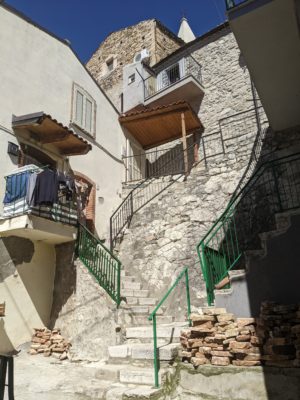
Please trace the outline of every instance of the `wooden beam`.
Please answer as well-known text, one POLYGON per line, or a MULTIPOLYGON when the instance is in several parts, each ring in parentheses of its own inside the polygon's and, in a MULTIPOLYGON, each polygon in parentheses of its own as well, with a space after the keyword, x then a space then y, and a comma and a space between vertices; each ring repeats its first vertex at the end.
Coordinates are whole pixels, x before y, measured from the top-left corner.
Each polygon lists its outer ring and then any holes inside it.
POLYGON ((199 134, 198 132, 194 132, 193 134, 194 150, 194 162, 198 162, 199 160, 199 142, 197 141, 199 134))
POLYGON ((184 156, 184 160, 185 176, 187 176, 189 171, 188 164, 188 158, 187 147, 186 132, 185 115, 184 113, 185 112, 181 113, 181 118, 182 136, 183 150, 184 156))

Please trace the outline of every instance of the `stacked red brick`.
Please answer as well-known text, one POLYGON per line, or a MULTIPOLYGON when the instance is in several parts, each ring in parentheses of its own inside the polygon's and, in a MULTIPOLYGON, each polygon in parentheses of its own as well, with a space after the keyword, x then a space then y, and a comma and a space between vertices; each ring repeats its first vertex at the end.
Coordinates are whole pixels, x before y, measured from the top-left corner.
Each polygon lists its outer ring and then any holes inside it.
POLYGON ((251 318, 235 318, 233 314, 227 313, 225 309, 205 309, 202 314, 193 314, 190 316, 192 323, 192 327, 181 332, 181 342, 184 349, 182 352, 182 358, 189 361, 195 366, 206 364, 225 366, 231 364, 242 366, 252 366, 261 365, 261 341, 256 335, 255 319, 251 318))
POLYGON ((32 338, 31 345, 29 352, 30 355, 42 354, 46 357, 52 356, 62 361, 68 358, 68 353, 71 343, 65 339, 60 333, 60 329, 50 330, 46 328, 40 328, 42 329, 35 328, 35 332, 32 338))
POLYGON ((300 305, 282 305, 271 302, 264 302, 261 306, 261 312, 260 317, 257 321, 258 325, 258 334, 264 339, 263 358, 265 365, 281 367, 300 367, 300 305))

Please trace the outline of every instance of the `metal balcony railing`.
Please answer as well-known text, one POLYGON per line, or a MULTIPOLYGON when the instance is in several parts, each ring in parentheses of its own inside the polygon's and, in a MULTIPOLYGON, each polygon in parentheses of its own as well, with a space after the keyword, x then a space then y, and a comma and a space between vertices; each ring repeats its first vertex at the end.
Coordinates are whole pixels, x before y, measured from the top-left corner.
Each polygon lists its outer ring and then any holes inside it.
POLYGON ((199 62, 192 56, 190 55, 183 58, 157 74, 157 76, 150 76, 144 80, 144 98, 145 100, 162 91, 189 76, 193 76, 201 85, 202 83, 201 64, 197 63, 199 62))
MULTIPOLYGON (((158 177, 175 175, 184 173, 184 158, 182 150, 182 143, 171 147, 165 147, 161 149, 157 148, 155 150, 143 151, 139 154, 135 154, 131 156, 123 157, 123 161, 126 169, 126 183, 139 181, 143 179, 157 178, 158 177)), ((189 170, 195 161, 194 156, 194 150, 190 143, 188 145, 189 154, 188 152, 189 170)))
POLYGON ((13 175, 13 179, 8 179, 12 177, 6 177, 7 182, 6 183, 6 194, 3 206, 2 218, 9 218, 26 214, 29 214, 70 225, 77 226, 78 221, 77 206, 74 200, 66 200, 65 196, 60 197, 56 203, 50 204, 46 204, 34 205, 29 202, 27 196, 27 186, 28 178, 33 171, 28 170, 19 172, 13 175))

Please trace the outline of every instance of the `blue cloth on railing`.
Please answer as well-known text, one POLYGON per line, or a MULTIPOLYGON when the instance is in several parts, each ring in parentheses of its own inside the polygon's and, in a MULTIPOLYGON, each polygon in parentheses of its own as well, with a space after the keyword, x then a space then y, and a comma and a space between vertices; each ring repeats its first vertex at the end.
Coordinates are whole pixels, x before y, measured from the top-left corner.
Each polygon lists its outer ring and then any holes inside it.
POLYGON ((25 172, 7 176, 6 181, 6 188, 5 197, 3 203, 6 204, 11 203, 21 198, 25 197, 27 189, 27 183, 30 172, 26 171, 25 172))

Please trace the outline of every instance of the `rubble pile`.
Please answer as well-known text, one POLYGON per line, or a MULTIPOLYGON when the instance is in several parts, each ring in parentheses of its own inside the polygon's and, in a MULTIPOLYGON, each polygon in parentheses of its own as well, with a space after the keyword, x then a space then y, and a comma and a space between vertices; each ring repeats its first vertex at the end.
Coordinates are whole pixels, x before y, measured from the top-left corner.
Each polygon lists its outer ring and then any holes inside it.
POLYGON ((52 356, 61 361, 68 359, 68 354, 71 343, 64 338, 61 334, 60 329, 50 330, 46 328, 35 328, 34 331, 35 331, 32 337, 31 344, 29 352, 30 355, 42 354, 46 357, 52 356))
POLYGON ((233 365, 249 367, 263 365, 283 367, 300 367, 300 307, 296 305, 281 305, 269 302, 264 302, 261 307, 261 314, 259 318, 237 318, 222 308, 204 308, 201 314, 194 313, 190 315, 192 327, 181 331, 181 343, 183 348, 181 352, 182 360, 190 362, 196 367, 200 365, 209 364, 221 366, 233 365))

